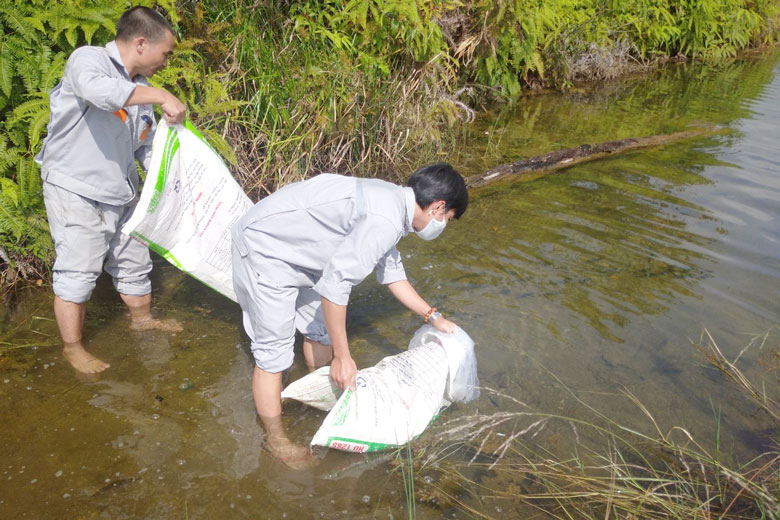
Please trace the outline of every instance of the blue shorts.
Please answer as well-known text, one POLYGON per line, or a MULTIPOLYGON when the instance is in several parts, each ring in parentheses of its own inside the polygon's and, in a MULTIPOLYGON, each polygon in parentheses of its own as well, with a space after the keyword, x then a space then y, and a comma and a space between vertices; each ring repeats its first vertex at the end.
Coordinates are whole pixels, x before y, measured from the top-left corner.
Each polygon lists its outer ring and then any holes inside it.
POLYGON ((131 216, 136 203, 120 206, 115 206, 91 200, 47 182, 43 182, 43 192, 51 234, 54 242, 56 255, 53 271, 53 289, 55 294, 63 300, 76 303, 86 302, 90 297, 98 277, 103 270, 112 276, 114 285, 119 293, 131 296, 143 296, 151 292, 151 283, 148 275, 153 267, 148 249, 144 244, 121 233, 121 227, 131 216))

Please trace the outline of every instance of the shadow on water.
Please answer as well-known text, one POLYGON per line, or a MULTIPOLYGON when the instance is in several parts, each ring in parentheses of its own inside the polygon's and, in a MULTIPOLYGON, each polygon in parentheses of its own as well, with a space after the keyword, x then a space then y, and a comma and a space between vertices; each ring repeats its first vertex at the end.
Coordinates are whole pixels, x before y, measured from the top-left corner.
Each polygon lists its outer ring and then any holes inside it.
MULTIPOLYGON (((474 191, 468 213, 431 244, 407 237, 400 245, 408 274, 419 290, 476 339, 481 383, 514 397, 536 410, 572 417, 589 416, 576 396, 630 428, 648 430, 647 418, 620 391, 625 388, 645 404, 664 428, 683 424, 704 444, 719 441, 725 458, 743 460, 766 447, 771 430, 762 414, 732 390, 692 346, 706 326, 732 360, 756 336, 779 323, 780 163, 776 142, 780 117, 780 84, 777 53, 712 67, 680 65, 587 92, 532 97, 477 124, 459 152, 448 159, 470 175, 496 164, 588 142, 678 131, 695 125, 722 125, 728 133, 632 153, 579 166, 528 183, 506 183, 474 191)), ((236 306, 157 259, 154 278, 156 311, 184 323, 185 331, 175 335, 130 332, 124 309, 107 281, 102 279, 89 307, 85 333, 94 353, 113 365, 110 370, 90 380, 76 377, 60 355, 48 288, 29 289, 0 322, 0 398, 4 419, 0 426, 0 518, 363 518, 407 516, 397 455, 363 456, 323 452, 314 471, 291 472, 265 455, 248 385, 253 365, 236 306)), ((348 324, 357 366, 367 366, 403 349, 419 323, 369 279, 353 292, 348 324)), ((441 467, 419 468, 418 518, 469 517, 465 505, 491 518, 506 515, 512 508, 489 497, 466 497, 443 481, 441 467)), ((769 356, 778 349, 774 331, 763 344, 744 353, 740 362, 746 373, 772 390, 779 387, 769 356)), ((550 427, 532 441, 565 458, 581 445, 600 442, 568 427, 550 427)), ((310 439, 324 414, 292 403, 285 405, 286 422, 300 443, 310 439)), ((477 403, 452 407, 439 420, 512 409, 513 403, 484 395, 477 403)), ((450 462, 467 473, 466 462, 478 456, 473 446, 453 452, 450 462)), ((472 472, 469 478, 490 480, 492 486, 524 485, 504 482, 489 473, 472 472)), ((306 371, 299 354, 289 376, 296 379, 306 371)), ((435 427, 418 441, 422 447, 434 442, 435 427)))

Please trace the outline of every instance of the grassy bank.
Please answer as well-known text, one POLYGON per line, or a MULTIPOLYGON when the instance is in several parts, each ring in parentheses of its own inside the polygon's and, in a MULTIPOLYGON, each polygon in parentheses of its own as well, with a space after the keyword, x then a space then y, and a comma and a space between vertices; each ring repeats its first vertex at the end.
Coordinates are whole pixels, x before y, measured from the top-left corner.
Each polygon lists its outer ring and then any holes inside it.
MULTIPOLYGON (((274 1, 263 2, 167 0, 159 3, 174 23, 182 39, 174 61, 154 80, 186 100, 192 119, 232 165, 234 173, 255 201, 284 184, 323 170, 401 180, 417 165, 443 157, 480 110, 492 103, 517 101, 526 91, 543 87, 566 88, 578 81, 606 79, 675 58, 717 60, 733 56, 741 49, 774 43, 780 26, 780 7, 771 0, 566 0, 559 2, 534 2, 426 0, 274 1)), ((44 279, 51 261, 51 248, 40 191, 39 170, 31 159, 39 149, 48 119, 47 92, 57 83, 71 50, 83 44, 101 45, 112 38, 115 20, 130 3, 74 0, 54 4, 41 0, 15 0, 0 7, 3 34, 0 46, 0 110, 5 131, 0 136, 0 267, 4 289, 22 281, 44 279)))

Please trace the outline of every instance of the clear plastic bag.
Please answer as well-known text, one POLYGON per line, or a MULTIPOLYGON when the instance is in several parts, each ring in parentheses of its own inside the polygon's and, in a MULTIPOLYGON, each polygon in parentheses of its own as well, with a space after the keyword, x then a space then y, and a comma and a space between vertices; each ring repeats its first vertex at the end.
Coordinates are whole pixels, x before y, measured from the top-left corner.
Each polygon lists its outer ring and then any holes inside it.
POLYGON ((417 330, 409 345, 409 350, 414 348, 435 342, 443 346, 446 351, 449 370, 447 384, 444 397, 451 402, 469 402, 478 398, 479 394, 476 357, 474 351, 474 342, 466 332, 458 326, 452 334, 442 333, 430 325, 426 325, 417 330))

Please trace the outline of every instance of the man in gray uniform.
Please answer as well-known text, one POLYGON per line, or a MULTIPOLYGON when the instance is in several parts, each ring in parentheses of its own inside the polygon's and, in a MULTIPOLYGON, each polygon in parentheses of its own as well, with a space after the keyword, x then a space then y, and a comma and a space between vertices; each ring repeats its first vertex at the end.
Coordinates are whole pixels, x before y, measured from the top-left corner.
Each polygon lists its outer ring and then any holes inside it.
POLYGON ((303 351, 307 364, 311 369, 331 363, 330 376, 340 388, 353 387, 357 369, 349 350, 346 331, 346 308, 351 289, 376 268, 379 283, 384 284, 400 302, 442 331, 452 332, 454 325, 422 299, 408 281, 396 245, 401 238, 414 231, 422 238, 430 240, 438 236, 450 219, 461 217, 467 206, 468 198, 464 180, 450 165, 442 163, 422 168, 412 175, 406 188, 376 179, 359 179, 330 174, 322 174, 309 180, 288 185, 258 203, 238 221, 232 229, 234 287, 242 309, 245 329, 251 340, 255 366, 252 385, 255 404, 267 435, 266 446, 272 453, 292 466, 304 460, 308 451, 289 442, 281 423, 281 403, 282 371, 292 366, 295 329, 304 335, 303 351))
POLYGON ((56 253, 53 271, 54 312, 64 345, 64 356, 78 371, 95 374, 110 366, 88 353, 81 342, 87 301, 103 268, 113 277, 115 286, 131 314, 133 329, 159 328, 170 330, 181 329, 175 322, 161 322, 150 317, 151 286, 148 276, 152 266, 147 248, 138 242, 120 234, 121 227, 131 214, 137 198, 139 181, 135 162, 136 158, 146 169, 150 160, 155 121, 152 105, 159 104, 169 123, 179 123, 184 119, 186 108, 176 97, 165 90, 149 86, 146 79, 165 67, 176 43, 172 28, 162 16, 149 8, 135 6, 118 19, 116 40, 103 47, 86 46, 76 49, 68 59, 63 78, 50 94, 51 117, 47 137, 36 159, 42 168, 43 192, 56 253))

